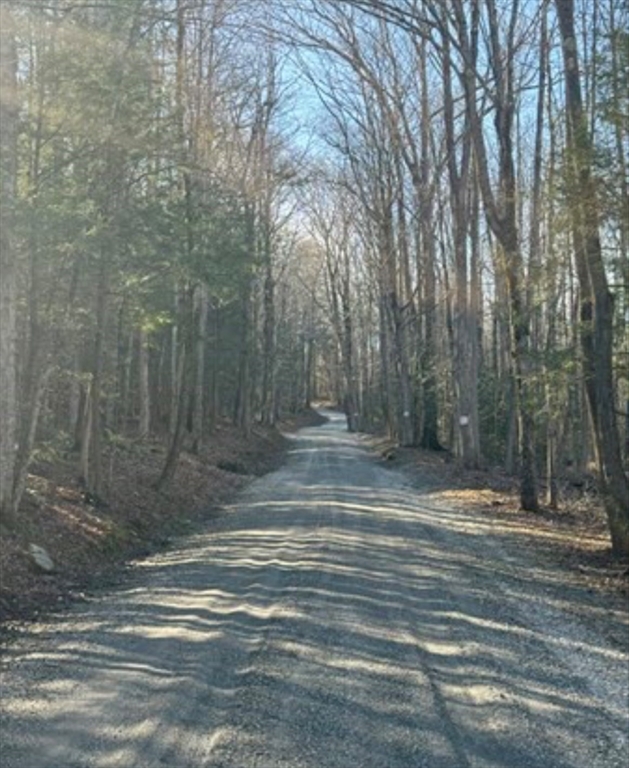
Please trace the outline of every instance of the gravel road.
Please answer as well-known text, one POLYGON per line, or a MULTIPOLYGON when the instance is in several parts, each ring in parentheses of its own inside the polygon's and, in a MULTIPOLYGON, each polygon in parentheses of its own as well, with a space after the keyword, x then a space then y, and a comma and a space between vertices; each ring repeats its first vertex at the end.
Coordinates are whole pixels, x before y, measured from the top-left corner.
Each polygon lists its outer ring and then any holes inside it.
POLYGON ((434 488, 382 467, 334 415, 329 424, 299 432, 285 468, 255 482, 207 531, 179 542, 178 547, 136 564, 124 586, 99 595, 46 624, 35 625, 4 652, 1 672, 0 767, 14 768, 497 768, 627 768, 629 753, 629 668, 626 643, 611 641, 604 628, 623 620, 616 603, 562 588, 556 574, 509 541, 509 535, 472 514, 447 507, 434 488))

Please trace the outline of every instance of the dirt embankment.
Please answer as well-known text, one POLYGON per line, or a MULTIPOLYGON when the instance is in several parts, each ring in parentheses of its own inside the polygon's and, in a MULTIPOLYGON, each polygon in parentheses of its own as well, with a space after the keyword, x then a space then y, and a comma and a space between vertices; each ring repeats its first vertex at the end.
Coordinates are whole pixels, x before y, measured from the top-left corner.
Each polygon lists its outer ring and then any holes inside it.
MULTIPOLYGON (((197 524, 217 514, 217 509, 253 478, 273 470, 282 463, 288 441, 279 430, 255 426, 248 436, 226 424, 220 424, 202 452, 197 455, 184 452, 172 483, 166 491, 158 492, 154 487, 164 462, 164 448, 161 442, 119 440, 108 449, 104 462, 106 492, 104 501, 85 493, 79 481, 75 457, 37 463, 32 467, 17 524, 11 529, 0 530, 0 624, 6 628, 14 620, 34 619, 81 599, 86 591, 114 582, 124 574, 125 563, 164 547, 172 537, 189 531, 197 524), (55 568, 48 572, 37 566, 30 551, 32 545, 44 548, 55 568)), ((322 418, 312 410, 281 426, 284 431, 317 422, 322 418)))

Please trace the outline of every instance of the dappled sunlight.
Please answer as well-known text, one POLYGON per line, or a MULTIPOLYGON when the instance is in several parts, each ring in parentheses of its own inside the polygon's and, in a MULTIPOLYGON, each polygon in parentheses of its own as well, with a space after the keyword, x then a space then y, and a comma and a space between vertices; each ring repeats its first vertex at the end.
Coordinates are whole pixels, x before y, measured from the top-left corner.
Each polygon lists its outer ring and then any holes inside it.
POLYGON ((567 595, 550 596, 554 575, 538 568, 522 575, 508 557, 486 557, 486 545, 497 546, 513 533, 508 527, 491 525, 464 510, 448 508, 438 493, 419 493, 392 481, 354 449, 353 485, 342 482, 347 470, 343 461, 329 462, 330 436, 327 432, 319 450, 312 447, 312 436, 295 452, 287 469, 256 484, 216 520, 213 532, 187 537, 178 548, 136 564, 131 582, 113 600, 96 600, 43 632, 32 652, 19 658, 20 666, 67 671, 53 682, 42 677, 29 693, 28 707, 12 690, 5 696, 4 717, 23 720, 37 749, 54 753, 59 765, 74 764, 63 744, 88 743, 95 716, 102 722, 97 768, 158 765, 237 765, 229 755, 263 755, 262 765, 321 768, 320 742, 346 766, 386 766, 392 754, 428 768, 504 766, 503 756, 519 745, 522 766, 565 768, 564 744, 575 744, 585 753, 602 719, 622 732, 628 721, 621 705, 625 655, 593 638, 565 637, 561 626, 525 620, 521 610, 536 590, 549 594, 544 609, 558 612, 567 595), (599 697, 585 685, 573 657, 618 666, 621 691, 602 711, 599 697))

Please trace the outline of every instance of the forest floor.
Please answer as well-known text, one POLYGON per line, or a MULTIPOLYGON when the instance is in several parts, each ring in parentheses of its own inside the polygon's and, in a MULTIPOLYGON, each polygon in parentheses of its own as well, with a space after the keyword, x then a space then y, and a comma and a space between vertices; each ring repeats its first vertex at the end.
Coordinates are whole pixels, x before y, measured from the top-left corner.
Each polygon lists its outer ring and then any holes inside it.
POLYGON ((76 457, 55 455, 35 463, 31 468, 17 523, 10 529, 0 530, 0 627, 10 635, 12 622, 37 619, 86 598, 86 593, 121 580, 130 561, 164 548, 176 536, 186 533, 215 514, 219 506, 230 501, 236 492, 256 477, 272 471, 282 464, 288 442, 282 433, 326 421, 317 412, 310 411, 279 425, 279 430, 256 425, 248 436, 227 423, 219 424, 209 444, 197 455, 183 451, 173 482, 160 493, 154 487, 164 462, 165 452, 163 441, 118 440, 105 454, 105 502, 86 495, 79 481, 76 457), (31 545, 44 548, 55 568, 48 573, 38 567, 29 551, 31 545))
POLYGON ((604 509, 592 483, 579 483, 569 479, 560 484, 560 502, 556 510, 542 504, 538 513, 527 512, 520 509, 517 479, 499 468, 475 471, 464 469, 450 458, 449 454, 418 449, 393 447, 387 440, 377 439, 372 442, 373 447, 381 453, 384 461, 403 470, 412 482, 415 475, 424 481, 431 476, 436 484, 443 487, 439 497, 454 508, 465 509, 486 515, 488 523, 493 527, 516 535, 521 547, 533 549, 540 556, 548 558, 563 566, 566 581, 585 587, 592 593, 612 593, 629 598, 629 560, 612 555, 604 509))
MULTIPOLYGON (((171 487, 160 493, 153 488, 165 458, 162 442, 119 441, 107 456, 107 504, 89 503, 78 481, 76 460, 41 461, 32 467, 17 528, 0 531, 0 626, 9 633, 13 621, 34 620, 85 598, 91 590, 120 581, 129 562, 164 548, 177 535, 185 534, 216 514, 217 509, 255 477, 274 470, 283 462, 287 441, 280 431, 256 426, 248 438, 227 424, 219 425, 210 444, 198 455, 184 452, 171 487), (28 551, 31 544, 44 547, 56 567, 49 574, 36 567, 28 551)), ((401 467, 412 483, 413 475, 432 479, 442 488, 441 497, 454 507, 485 513, 492 525, 516 534, 522 545, 563 564, 567 579, 592 591, 629 595, 629 564, 611 556, 603 508, 595 494, 565 485, 559 510, 544 508, 537 515, 519 510, 516 481, 499 470, 473 472, 464 470, 444 454, 414 449, 397 449, 378 437, 367 441, 392 466, 401 467)), ((319 423, 322 419, 314 410, 279 426, 284 432, 319 423)))

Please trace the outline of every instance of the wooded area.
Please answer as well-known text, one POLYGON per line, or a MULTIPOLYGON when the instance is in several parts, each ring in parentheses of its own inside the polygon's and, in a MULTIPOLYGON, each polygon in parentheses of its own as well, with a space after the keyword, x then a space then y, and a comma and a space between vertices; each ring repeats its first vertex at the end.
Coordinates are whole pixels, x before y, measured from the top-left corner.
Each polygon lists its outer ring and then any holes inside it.
POLYGON ((98 496, 108 493, 104 457, 121 436, 161 436, 168 447, 159 487, 171 480, 183 445, 198 451, 221 419, 229 418, 246 432, 258 421, 267 425, 320 397, 344 406, 350 430, 383 431, 402 445, 450 451, 468 468, 499 464, 519 476, 523 509, 558 506, 561 480, 596 474, 615 552, 629 554, 629 84, 629 16, 623 0, 442 0, 4 0, 0 5, 1 146, 0 299, 0 507, 4 520, 16 519, 32 457, 47 451, 71 453, 86 489, 98 496))

